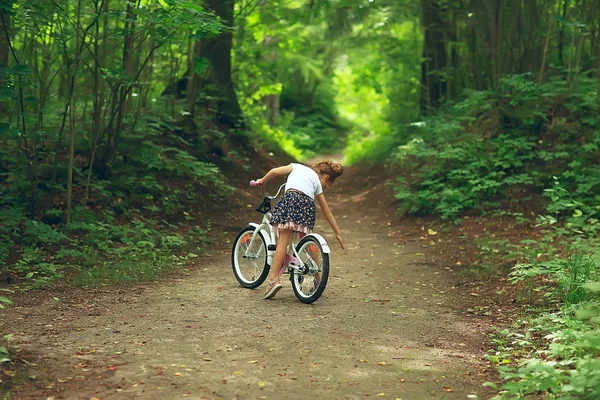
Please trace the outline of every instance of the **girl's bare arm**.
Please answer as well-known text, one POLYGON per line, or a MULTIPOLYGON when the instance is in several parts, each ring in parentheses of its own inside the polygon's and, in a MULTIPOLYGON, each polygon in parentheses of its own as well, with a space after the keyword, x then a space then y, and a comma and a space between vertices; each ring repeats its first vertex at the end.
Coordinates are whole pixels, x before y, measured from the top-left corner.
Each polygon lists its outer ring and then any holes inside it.
POLYGON ((328 222, 333 230, 335 234, 336 239, 339 243, 342 249, 344 249, 344 245, 339 228, 335 219, 328 206, 327 202, 323 193, 322 193, 317 196, 317 200, 325 218, 328 222))
POLYGON ((263 178, 258 179, 258 183, 264 185, 274 178, 278 176, 286 175, 292 172, 292 168, 291 164, 288 165, 274 168, 267 172, 263 178))

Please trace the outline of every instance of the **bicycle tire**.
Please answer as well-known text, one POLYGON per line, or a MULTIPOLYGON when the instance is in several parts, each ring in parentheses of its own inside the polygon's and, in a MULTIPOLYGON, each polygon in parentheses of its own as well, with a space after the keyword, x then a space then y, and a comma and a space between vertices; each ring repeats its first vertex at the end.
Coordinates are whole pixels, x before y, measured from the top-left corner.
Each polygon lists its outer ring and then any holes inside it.
POLYGON ((311 304, 320 298, 326 287, 329 275, 329 255, 323 251, 321 244, 317 239, 311 236, 306 236, 296 245, 296 251, 305 266, 309 267, 313 263, 313 267, 318 268, 318 272, 310 271, 301 272, 296 270, 292 270, 290 278, 293 290, 296 296, 302 303, 311 304), (311 288, 311 278, 312 280, 312 290, 305 291, 305 283, 307 288, 311 288), (319 280, 316 273, 321 275, 319 280))
MULTIPOLYGON (((245 259, 242 252, 245 252, 244 246, 246 241, 251 241, 252 236, 256 228, 252 226, 247 226, 239 232, 232 246, 232 267, 235 278, 242 287, 252 289, 259 287, 266 279, 269 273, 270 265, 268 264, 266 239, 264 238, 263 233, 259 231, 255 240, 260 241, 254 245, 258 246, 256 251, 257 257, 255 260, 245 259), (256 261, 257 262, 250 266, 250 276, 246 276, 244 272, 249 265, 244 265, 243 269, 241 261, 250 263, 256 261)), ((253 244, 250 242, 247 248, 253 244)))

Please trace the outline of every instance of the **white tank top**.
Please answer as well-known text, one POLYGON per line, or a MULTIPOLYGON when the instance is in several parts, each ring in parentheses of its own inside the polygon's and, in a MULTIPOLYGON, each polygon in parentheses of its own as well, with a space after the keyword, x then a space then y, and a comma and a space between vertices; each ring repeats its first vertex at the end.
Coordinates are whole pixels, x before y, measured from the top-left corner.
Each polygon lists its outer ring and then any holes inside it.
POLYGON ((291 163, 292 171, 289 175, 286 184, 286 191, 292 189, 297 190, 307 195, 313 199, 323 192, 321 183, 318 175, 313 169, 301 164, 291 163))

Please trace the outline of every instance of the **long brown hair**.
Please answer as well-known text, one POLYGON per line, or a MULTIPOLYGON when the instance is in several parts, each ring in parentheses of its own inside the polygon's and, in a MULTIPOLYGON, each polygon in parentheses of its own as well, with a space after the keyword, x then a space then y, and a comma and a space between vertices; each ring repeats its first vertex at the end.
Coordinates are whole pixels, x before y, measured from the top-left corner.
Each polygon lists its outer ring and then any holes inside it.
POLYGON ((326 160, 321 160, 323 161, 318 161, 312 164, 311 168, 321 175, 326 175, 330 183, 333 184, 336 178, 343 174, 343 166, 339 163, 326 160))

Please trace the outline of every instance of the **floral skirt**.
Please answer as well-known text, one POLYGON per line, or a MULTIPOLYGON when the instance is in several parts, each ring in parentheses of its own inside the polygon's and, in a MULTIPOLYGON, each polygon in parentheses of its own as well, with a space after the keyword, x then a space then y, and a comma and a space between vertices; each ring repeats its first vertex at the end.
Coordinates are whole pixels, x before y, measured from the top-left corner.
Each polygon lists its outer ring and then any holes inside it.
POLYGON ((272 213, 271 225, 276 229, 280 230, 289 229, 309 234, 314 229, 316 218, 316 207, 312 198, 301 192, 293 190, 289 190, 285 194, 282 199, 279 200, 272 213))

